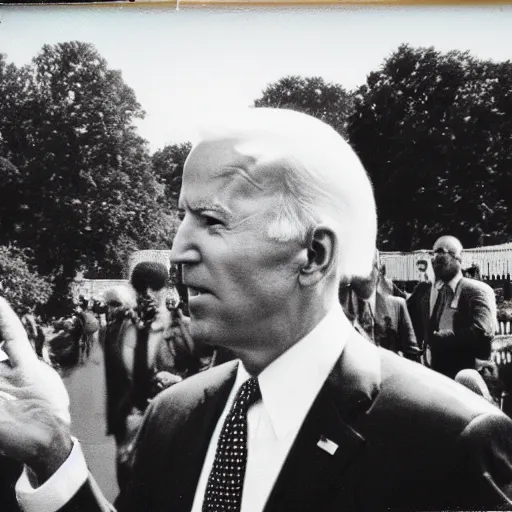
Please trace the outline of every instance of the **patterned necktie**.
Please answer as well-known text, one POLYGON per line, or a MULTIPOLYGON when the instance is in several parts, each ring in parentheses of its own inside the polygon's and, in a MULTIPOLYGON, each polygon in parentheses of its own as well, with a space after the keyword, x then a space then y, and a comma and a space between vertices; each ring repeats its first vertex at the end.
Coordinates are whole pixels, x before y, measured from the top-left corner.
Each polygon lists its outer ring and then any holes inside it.
POLYGON ((257 378, 253 377, 246 381, 240 388, 229 413, 223 425, 218 442, 214 461, 207 485, 202 510, 204 512, 213 512, 222 511, 239 512, 241 507, 241 501, 247 458, 247 412, 250 406, 262 397, 257 378))

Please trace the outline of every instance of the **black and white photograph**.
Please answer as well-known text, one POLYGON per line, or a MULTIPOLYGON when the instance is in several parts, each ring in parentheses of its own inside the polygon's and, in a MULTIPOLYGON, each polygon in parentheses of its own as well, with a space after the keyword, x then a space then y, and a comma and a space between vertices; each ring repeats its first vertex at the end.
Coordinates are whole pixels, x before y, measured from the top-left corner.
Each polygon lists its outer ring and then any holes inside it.
POLYGON ((327 512, 512 510, 512 5, 243 5, 135 2, 76 5, 0 5, 0 512, 327 512))

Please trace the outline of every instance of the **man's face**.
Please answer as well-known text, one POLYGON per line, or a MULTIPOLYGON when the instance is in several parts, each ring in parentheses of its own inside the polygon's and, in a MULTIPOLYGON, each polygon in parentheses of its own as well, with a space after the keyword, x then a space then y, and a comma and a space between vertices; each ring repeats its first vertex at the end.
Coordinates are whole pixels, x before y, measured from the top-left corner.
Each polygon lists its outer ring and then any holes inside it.
POLYGON ((165 302, 166 295, 166 291, 165 287, 158 290, 154 289, 148 286, 143 292, 138 294, 139 298, 146 301, 148 305, 150 304, 156 308, 160 308, 165 302))
POLYGON ((422 262, 418 263, 417 262, 417 267, 419 271, 419 272, 424 273, 427 271, 427 264, 422 262))
POLYGON ((356 293, 359 298, 364 299, 368 299, 372 294, 376 287, 378 279, 379 273, 378 267, 374 264, 372 267, 372 270, 370 276, 363 278, 354 278, 352 281, 352 286, 356 293))
POLYGON ((439 279, 445 282, 449 281, 457 274, 461 267, 459 249, 450 240, 440 239, 434 245, 432 253, 432 265, 436 279, 439 279))
POLYGON ((255 169, 251 158, 237 153, 232 142, 204 142, 194 150, 185 167, 180 198, 180 208, 183 219, 175 238, 171 256, 172 260, 182 264, 184 285, 188 286, 191 336, 199 341, 235 349, 253 347, 271 343, 277 332, 289 329, 289 311, 297 297, 299 261, 298 256, 302 249, 297 242, 275 242, 268 238, 267 231, 278 204, 280 187, 275 173, 268 169, 255 169))
POLYGON ((106 302, 107 312, 107 317, 111 317, 115 315, 122 309, 123 309, 123 306, 121 302, 115 299, 111 299, 106 302))

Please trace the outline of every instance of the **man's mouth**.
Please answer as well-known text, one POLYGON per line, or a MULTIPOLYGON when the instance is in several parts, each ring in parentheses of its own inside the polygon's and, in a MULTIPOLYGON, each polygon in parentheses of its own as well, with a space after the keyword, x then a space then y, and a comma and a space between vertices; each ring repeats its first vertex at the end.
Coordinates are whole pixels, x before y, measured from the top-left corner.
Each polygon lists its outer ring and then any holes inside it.
POLYGON ((206 289, 202 288, 188 286, 188 291, 189 297, 194 297, 202 295, 208 293, 208 292, 206 289))

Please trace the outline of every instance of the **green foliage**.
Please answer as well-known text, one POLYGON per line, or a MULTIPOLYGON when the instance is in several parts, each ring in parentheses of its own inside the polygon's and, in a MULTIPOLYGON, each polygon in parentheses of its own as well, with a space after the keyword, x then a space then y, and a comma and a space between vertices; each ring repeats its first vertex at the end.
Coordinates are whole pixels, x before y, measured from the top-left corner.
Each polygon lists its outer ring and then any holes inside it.
MULTIPOLYGON (((18 195, 7 207, 0 206, 0 243, 14 241, 21 246, 30 247, 41 273, 54 278, 56 296, 62 297, 77 271, 86 269, 96 277, 120 277, 130 251, 158 246, 168 248, 174 226, 165 224, 169 214, 164 212, 160 199, 165 188, 155 177, 146 141, 137 135, 133 122, 144 115, 132 89, 125 84, 119 71, 111 70, 92 45, 79 42, 45 45, 29 67, 17 69, 2 57, 0 61, 0 92, 5 91, 9 101, 0 105, 0 149, 18 171, 16 178, 18 195)), ((1 174, 14 173, 4 165, 0 167, 1 174)))
POLYGON ((184 163, 190 151, 192 146, 190 142, 184 142, 186 143, 168 145, 153 154, 152 159, 153 169, 156 175, 165 187, 164 197, 167 203, 172 207, 176 208, 181 187, 184 163))
POLYGON ((32 266, 28 251, 21 250, 13 246, 0 246, 0 293, 11 305, 18 315, 22 315, 26 313, 34 311, 35 308, 46 303, 51 293, 52 288, 50 282, 45 278, 37 273, 32 266))
POLYGON ((512 64, 478 60, 465 53, 455 51, 442 53, 430 48, 412 48, 404 44, 385 61, 379 70, 371 73, 355 95, 355 108, 349 122, 350 141, 358 153, 374 184, 380 222, 380 247, 385 250, 409 250, 430 246, 440 233, 450 233, 459 237, 465 246, 504 242, 510 239, 512 228, 508 213, 511 206, 510 192, 512 183, 512 64))
POLYGON ((352 110, 353 100, 351 94, 340 85, 326 82, 320 77, 305 78, 298 76, 287 76, 266 87, 261 98, 255 100, 254 105, 258 107, 286 108, 306 113, 327 123, 342 135, 346 137, 347 120, 352 110))

